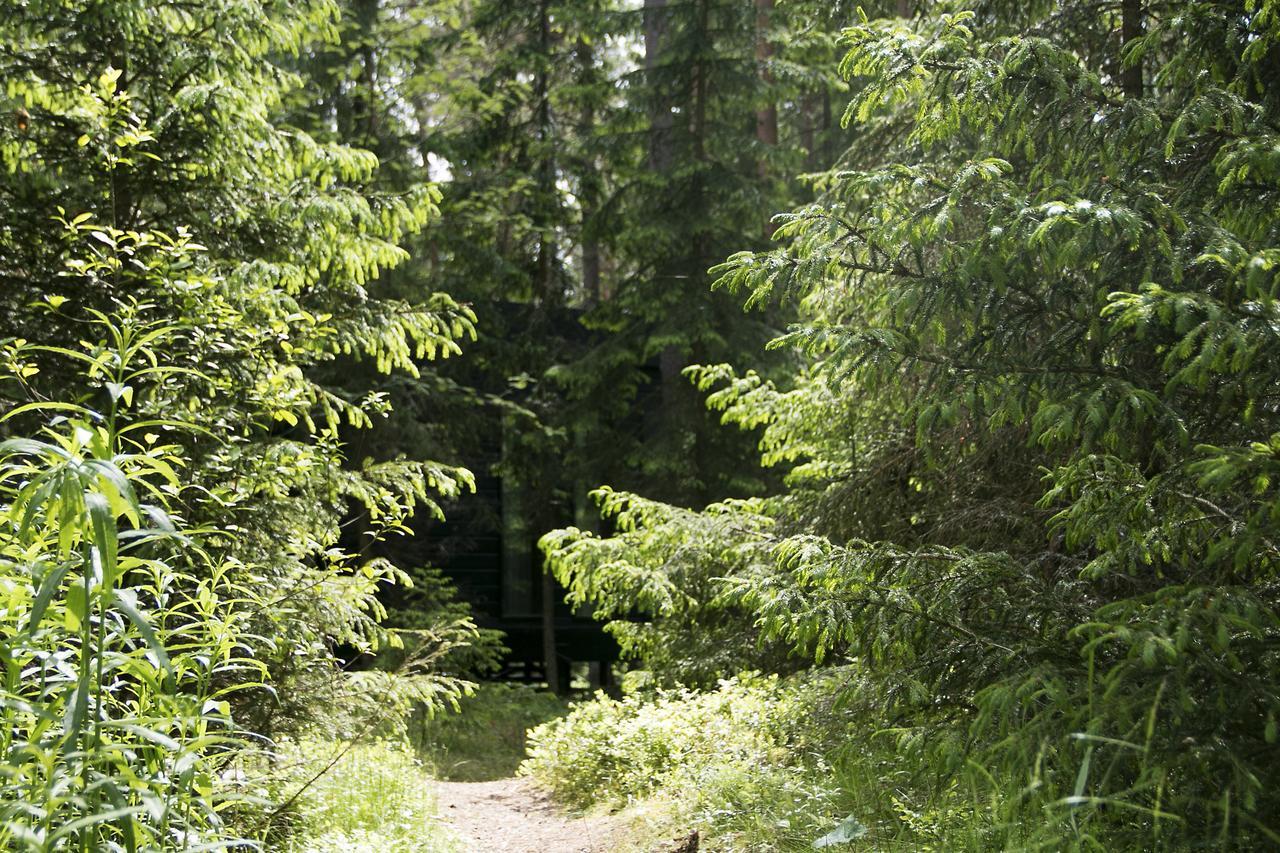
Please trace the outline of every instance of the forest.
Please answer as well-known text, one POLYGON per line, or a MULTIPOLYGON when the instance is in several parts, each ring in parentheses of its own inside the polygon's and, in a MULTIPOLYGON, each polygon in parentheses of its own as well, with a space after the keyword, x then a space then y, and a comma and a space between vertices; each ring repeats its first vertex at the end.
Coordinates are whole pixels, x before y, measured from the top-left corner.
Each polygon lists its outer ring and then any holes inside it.
POLYGON ((1280 851, 1280 0, 0 0, 0 848, 17 853, 254 850, 290 853, 670 853, 772 851, 1280 851))

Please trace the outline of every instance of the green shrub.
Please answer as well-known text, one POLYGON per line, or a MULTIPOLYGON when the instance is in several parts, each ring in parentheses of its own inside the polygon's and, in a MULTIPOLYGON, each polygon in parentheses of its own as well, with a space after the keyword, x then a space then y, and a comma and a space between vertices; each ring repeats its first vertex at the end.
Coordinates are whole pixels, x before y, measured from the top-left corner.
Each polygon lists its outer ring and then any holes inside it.
POLYGON ((484 781, 508 777, 514 774, 526 756, 526 732, 568 712, 568 704, 555 694, 524 685, 486 683, 478 686, 474 695, 459 699, 459 713, 432 715, 420 714, 411 721, 410 736, 420 755, 434 766, 442 778, 458 781, 484 781))
POLYGON ((670 690, 611 699, 602 694, 578 706, 566 717, 549 722, 530 732, 530 756, 520 769, 562 801, 580 809, 600 804, 616 808, 641 805, 640 823, 647 817, 653 837, 686 833, 693 827, 709 833, 718 849, 803 849, 843 816, 825 756, 839 739, 825 699, 827 675, 787 680, 746 675, 722 681, 715 691, 670 690))
MULTIPOLYGON (((191 529, 177 512, 179 441, 197 427, 171 419, 162 424, 133 417, 135 400, 158 393, 179 369, 164 366, 156 354, 178 330, 170 324, 140 321, 135 311, 124 305, 115 317, 93 312, 84 332, 103 341, 66 354, 83 364, 85 384, 103 384, 107 399, 100 412, 71 402, 37 402, 10 410, 3 420, 28 410, 53 417, 37 438, 13 438, 0 443, 0 694, 5 724, 0 729, 0 843, 6 850, 175 849, 221 836, 223 803, 213 793, 213 779, 227 752, 241 743, 226 700, 261 678, 262 668, 244 654, 247 613, 267 600, 233 578, 235 567, 204 549, 210 532, 191 529), (163 443, 151 429, 170 433, 163 443)), ((136 235, 137 256, 157 270, 185 260, 182 241, 159 245, 154 235, 136 235)), ((18 341, 8 347, 10 364, 20 366, 24 353, 45 348, 18 341)), ((20 379, 24 369, 18 366, 2 379, 20 379)))
POLYGON ((626 808, 643 840, 671 839, 699 829, 708 851, 812 850, 815 842, 828 837, 828 847, 858 842, 856 849, 929 851, 984 850, 1005 846, 997 837, 1021 849, 1058 826, 1010 826, 1018 791, 1009 791, 1010 801, 983 797, 936 773, 926 753, 943 745, 922 743, 915 730, 878 729, 874 692, 855 667, 834 667, 784 679, 747 676, 724 680, 715 691, 668 690, 613 699, 600 695, 530 732, 530 756, 520 769, 569 806, 626 808))

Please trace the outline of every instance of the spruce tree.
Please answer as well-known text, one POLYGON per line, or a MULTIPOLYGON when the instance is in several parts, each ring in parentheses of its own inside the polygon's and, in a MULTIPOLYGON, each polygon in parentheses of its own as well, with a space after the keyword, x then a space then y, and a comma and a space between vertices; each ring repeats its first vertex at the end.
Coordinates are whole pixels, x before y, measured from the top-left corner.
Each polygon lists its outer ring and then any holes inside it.
MULTIPOLYGON (((938 815, 927 834, 874 809, 866 816, 892 838, 946 846, 1177 849, 1200 845, 1252 850, 1275 843, 1276 698, 1275 495, 1274 170, 1277 17, 1269 6, 1250 3, 990 4, 938 3, 906 20, 891 9, 844 31, 852 146, 819 182, 820 198, 785 217, 777 233, 785 248, 732 256, 717 283, 759 305, 779 300, 799 306, 803 320, 773 345, 800 351, 808 365, 793 387, 719 365, 695 373, 730 423, 765 426, 765 460, 789 467, 789 491, 770 502, 720 503, 697 515, 621 493, 606 497, 622 531, 608 540, 566 530, 546 542, 573 594, 620 615, 637 606, 657 617, 645 631, 676 642, 728 607, 740 607, 765 642, 784 642, 816 662, 851 661, 857 675, 843 701, 869 726, 901 732, 894 769, 917 768, 916 811, 938 815)), ((877 772, 874 759, 853 759, 852 775, 877 772)))
MULTIPOLYGON (((472 313, 443 294, 423 289, 407 297, 385 291, 383 273, 407 259, 399 243, 435 216, 438 193, 424 183, 396 194, 377 191, 377 159, 366 150, 324 141, 284 123, 285 102, 299 80, 276 61, 335 36, 336 7, 322 0, 287 4, 220 0, 208 4, 24 2, 2 20, 6 115, 21 117, 0 127, 0 164, 8 176, 0 190, 1 336, 11 350, 31 344, 70 351, 33 350, 30 378, 0 388, 7 409, 32 400, 56 399, 75 384, 81 362, 110 344, 88 332, 93 312, 130 312, 183 329, 165 351, 166 363, 181 369, 151 394, 135 388, 133 416, 163 432, 166 419, 198 420, 205 430, 184 439, 185 484, 179 496, 187 523, 226 530, 215 552, 242 565, 241 581, 279 592, 279 606, 255 611, 258 658, 271 665, 277 694, 238 698, 258 731, 320 710, 317 692, 332 692, 335 643, 368 650, 387 639, 378 627, 377 588, 402 576, 392 566, 341 547, 339 524, 352 504, 367 508, 373 532, 395 530, 414 512, 469 487, 468 472, 425 460, 344 460, 343 431, 367 426, 389 406, 382 393, 323 384, 322 367, 342 356, 386 372, 418 373, 420 361, 452 355, 472 332, 472 313), (138 234, 162 233, 197 246, 189 279, 146 273, 138 234), (75 264, 60 217, 92 231, 102 253, 128 265, 122 278, 95 275, 75 264), (88 106, 96 97, 109 103, 112 125, 88 106)), ((4 423, 7 431, 33 432, 46 416, 32 412, 4 423)), ((85 392, 90 408, 121 392, 104 385, 85 392)))

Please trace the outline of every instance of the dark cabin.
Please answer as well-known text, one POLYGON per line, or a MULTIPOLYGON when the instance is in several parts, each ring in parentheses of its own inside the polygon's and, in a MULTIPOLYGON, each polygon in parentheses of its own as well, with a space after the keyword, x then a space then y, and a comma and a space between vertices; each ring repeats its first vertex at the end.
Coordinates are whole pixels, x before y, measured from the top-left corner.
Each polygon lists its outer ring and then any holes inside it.
MULTIPOLYGON (((475 410, 482 413, 460 460, 476 477, 476 491, 444 506, 446 521, 420 517, 411 522, 416 534, 387 545, 388 556, 401 565, 429 565, 437 567, 457 588, 459 598, 470 605, 478 626, 503 631, 509 652, 495 679, 534 682, 548 681, 545 648, 554 645, 556 690, 566 692, 575 667, 581 675, 584 666, 592 686, 611 687, 613 662, 618 658, 618 645, 588 613, 576 613, 564 602, 565 590, 545 573, 537 538, 550 529, 571 525, 588 526, 594 514, 586 493, 595 483, 544 482, 535 490, 495 471, 513 440, 513 427, 498 406, 478 405, 475 410)), ((507 329, 545 322, 567 346, 587 351, 593 343, 572 309, 560 309, 555 316, 531 316, 536 310, 527 305, 509 304, 485 309, 487 321, 480 341, 469 348, 470 359, 460 359, 448 368, 459 371, 450 378, 489 396, 520 402, 503 371, 490 367, 487 373, 467 373, 478 363, 493 365, 520 363, 502 350, 507 329)))
MULTIPOLYGON (((536 542, 542 531, 529 523, 524 490, 488 472, 476 472, 477 493, 450 506, 447 521, 437 522, 418 534, 424 544, 440 555, 436 563, 457 588, 460 598, 471 604, 478 626, 501 630, 510 651, 497 678, 533 682, 546 680, 545 643, 549 629, 557 657, 558 690, 567 691, 573 664, 587 664, 594 686, 610 686, 610 665, 618 656, 617 645, 588 614, 575 614, 564 601, 565 590, 543 571, 543 556, 536 542), (543 609, 549 592, 551 598, 549 612, 543 609)), ((573 508, 564 508, 563 525, 574 524, 573 508)))

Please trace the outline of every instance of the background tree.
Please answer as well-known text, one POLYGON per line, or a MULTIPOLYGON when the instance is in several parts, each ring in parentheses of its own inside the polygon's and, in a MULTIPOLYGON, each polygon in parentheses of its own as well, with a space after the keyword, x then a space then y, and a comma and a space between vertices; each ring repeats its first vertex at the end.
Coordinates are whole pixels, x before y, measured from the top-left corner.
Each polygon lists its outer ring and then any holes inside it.
MULTIPOLYGON (((438 282, 481 316, 481 337, 466 360, 397 384, 400 413, 367 435, 368 447, 408 449, 422 441, 449 448, 472 469, 499 472, 513 501, 518 482, 530 538, 583 513, 587 488, 603 480, 660 488, 667 497, 698 501, 760 488, 744 439, 715 430, 679 371, 699 346, 708 357, 733 358, 756 349, 771 334, 769 325, 743 315, 732 299, 706 291, 706 267, 735 247, 764 244, 766 212, 804 192, 793 174, 831 139, 831 36, 807 27, 806 10, 761 16, 754 3, 675 4, 661 13, 667 43, 645 45, 648 12, 613 3, 351 3, 344 10, 339 43, 303 58, 300 69, 309 82, 292 106, 297 120, 320 137, 365 145, 381 155, 384 186, 402 190, 435 174, 443 180, 442 217, 409 244, 415 259, 391 275, 392 286, 411 293, 427 281, 438 282), (757 109, 780 116, 777 141, 742 118, 757 109)), ((406 543, 418 556, 392 555, 400 565, 437 561, 471 545, 476 530, 501 527, 502 520, 468 516, 434 551, 406 543)), ((413 593, 387 599, 400 612, 428 606, 413 593)), ((342 369, 353 389, 371 380, 342 369)))

